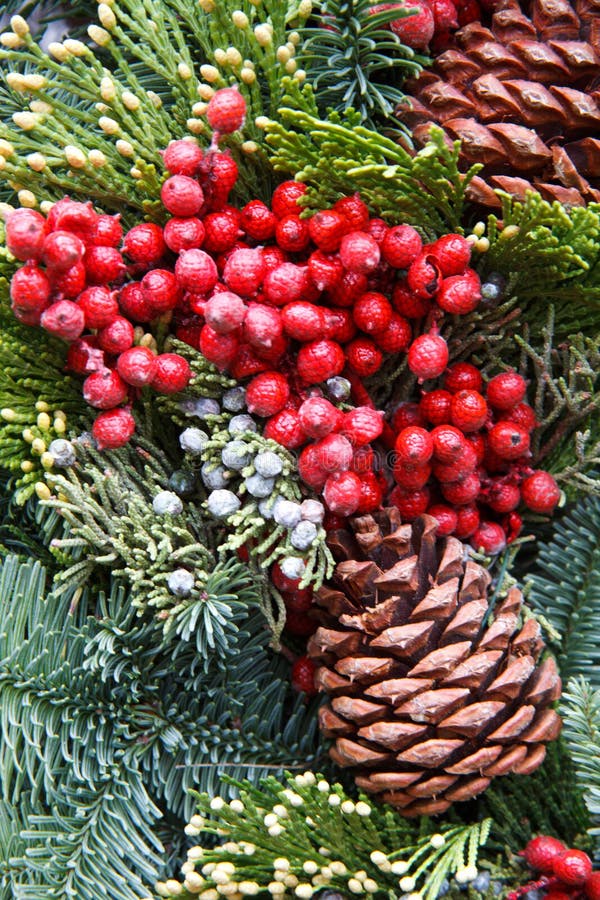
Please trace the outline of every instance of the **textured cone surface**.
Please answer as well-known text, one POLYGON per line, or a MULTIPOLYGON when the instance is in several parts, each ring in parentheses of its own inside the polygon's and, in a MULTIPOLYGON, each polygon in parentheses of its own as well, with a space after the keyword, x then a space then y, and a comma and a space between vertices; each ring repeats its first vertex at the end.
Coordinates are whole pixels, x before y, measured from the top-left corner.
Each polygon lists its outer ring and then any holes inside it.
POLYGON ((495 775, 532 772, 544 760, 545 743, 557 737, 562 723, 550 704, 560 696, 560 680, 552 657, 537 663, 543 646, 538 625, 532 618, 519 625, 522 594, 514 587, 490 615, 487 593, 490 581, 488 572, 465 555, 464 544, 452 537, 436 540, 436 521, 424 515, 411 524, 401 524, 396 510, 391 509, 353 520, 354 532, 332 533, 330 543, 338 561, 332 582, 317 595, 322 624, 309 641, 309 653, 318 664, 316 683, 329 694, 329 702, 321 708, 320 726, 325 735, 333 739, 330 755, 340 766, 353 768, 357 785, 399 808, 406 815, 442 813, 452 802, 471 798, 485 789, 495 775))
POLYGON ((413 129, 416 143, 425 143, 432 123, 442 126, 449 140, 462 139, 461 155, 464 166, 479 162, 485 167, 469 188, 470 198, 486 205, 500 206, 495 189, 501 189, 522 200, 527 189, 537 189, 545 199, 575 205, 600 200, 600 0, 533 0, 529 18, 516 0, 500 0, 488 29, 478 21, 461 28, 456 35, 457 46, 440 54, 431 69, 426 69, 408 87, 412 108, 399 109, 399 117, 413 129))

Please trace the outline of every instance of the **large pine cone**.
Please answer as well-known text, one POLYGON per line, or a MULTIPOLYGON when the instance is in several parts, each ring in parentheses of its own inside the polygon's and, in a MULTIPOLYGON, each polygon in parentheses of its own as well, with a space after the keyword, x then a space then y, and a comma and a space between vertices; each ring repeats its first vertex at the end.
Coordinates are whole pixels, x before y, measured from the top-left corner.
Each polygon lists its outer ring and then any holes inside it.
POLYGON ((461 28, 456 35, 457 47, 439 54, 432 68, 426 70, 406 88, 413 98, 398 115, 412 130, 417 143, 426 141, 432 122, 441 125, 450 140, 462 139, 461 156, 464 164, 483 163, 482 177, 477 177, 470 188, 470 198, 486 204, 500 206, 493 188, 504 190, 522 199, 527 189, 536 188, 545 199, 575 205, 600 199, 600 0, 533 0, 530 19, 524 14, 517 0, 501 0, 492 18, 491 30, 476 22, 461 28))
POLYGON ((562 721, 549 705, 560 696, 561 683, 552 657, 535 666, 543 647, 538 624, 530 618, 519 628, 522 594, 514 587, 490 614, 487 592, 490 574, 466 555, 463 543, 452 537, 436 540, 436 521, 428 515, 401 526, 397 510, 390 509, 354 520, 355 535, 341 531, 332 536, 332 549, 339 559, 331 586, 322 588, 317 597, 323 624, 309 641, 309 653, 318 664, 316 682, 332 699, 321 708, 320 723, 324 735, 335 739, 329 753, 341 767, 354 767, 357 785, 399 808, 406 815, 443 813, 454 801, 469 799, 484 790, 494 776, 511 773, 530 774, 545 758, 545 743, 558 737, 562 721))

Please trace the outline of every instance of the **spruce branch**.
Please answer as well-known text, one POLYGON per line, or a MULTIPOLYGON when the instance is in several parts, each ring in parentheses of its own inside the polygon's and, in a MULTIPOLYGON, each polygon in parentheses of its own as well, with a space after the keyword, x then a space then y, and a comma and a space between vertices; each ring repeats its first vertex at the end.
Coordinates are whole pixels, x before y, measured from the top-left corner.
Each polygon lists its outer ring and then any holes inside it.
POLYGON ((571 678, 562 699, 562 710, 565 724, 564 735, 568 745, 583 795, 593 823, 590 834, 594 837, 598 848, 600 835, 600 690, 593 690, 591 683, 581 674, 578 678, 571 678))

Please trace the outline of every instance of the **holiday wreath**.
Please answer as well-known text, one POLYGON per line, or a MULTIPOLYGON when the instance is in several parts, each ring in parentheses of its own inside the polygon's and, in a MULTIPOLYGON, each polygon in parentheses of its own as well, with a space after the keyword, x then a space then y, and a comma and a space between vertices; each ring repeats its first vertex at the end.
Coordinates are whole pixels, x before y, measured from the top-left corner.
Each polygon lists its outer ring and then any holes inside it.
POLYGON ((599 900, 600 873, 592 870, 600 832, 600 47, 598 0, 417 0, 375 5, 364 0, 153 0, 30 4, 5 2, 5 30, 0 36, 0 212, 0 477, 0 899, 5 900, 148 900, 152 898, 339 897, 599 900))

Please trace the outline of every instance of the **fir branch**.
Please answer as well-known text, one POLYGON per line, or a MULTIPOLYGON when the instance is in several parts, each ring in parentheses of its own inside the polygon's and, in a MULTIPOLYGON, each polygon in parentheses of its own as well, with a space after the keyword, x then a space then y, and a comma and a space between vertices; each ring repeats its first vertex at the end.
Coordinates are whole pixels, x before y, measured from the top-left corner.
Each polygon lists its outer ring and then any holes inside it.
POLYGON ((583 677, 570 679, 562 699, 562 710, 565 724, 564 735, 568 745, 585 801, 594 824, 589 833, 595 838, 598 848, 600 836, 600 691, 592 689, 592 685, 583 677))
POLYGON ((594 687, 600 686, 600 647, 598 643, 598 630, 600 618, 600 498, 590 497, 583 500, 564 518, 556 525, 553 539, 540 547, 535 571, 526 578, 529 587, 528 602, 534 611, 546 617, 560 637, 559 641, 552 640, 563 678, 584 675, 594 687))

